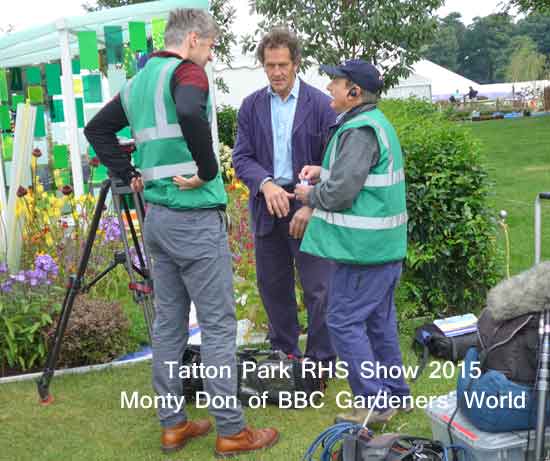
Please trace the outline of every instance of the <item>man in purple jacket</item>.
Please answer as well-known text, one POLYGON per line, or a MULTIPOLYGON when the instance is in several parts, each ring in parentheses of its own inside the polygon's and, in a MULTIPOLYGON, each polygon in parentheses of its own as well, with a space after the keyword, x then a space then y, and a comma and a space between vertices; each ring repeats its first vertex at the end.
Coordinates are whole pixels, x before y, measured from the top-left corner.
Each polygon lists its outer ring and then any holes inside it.
POLYGON ((330 262, 299 251, 301 239, 313 210, 295 200, 292 193, 302 167, 309 164, 320 165, 322 161, 323 141, 330 125, 334 123, 336 115, 331 108, 328 96, 297 78, 297 73, 301 53, 297 37, 286 28, 275 28, 262 39, 257 50, 257 57, 264 67, 270 85, 253 93, 244 100, 239 111, 237 139, 233 152, 233 162, 237 175, 250 189, 250 207, 252 231, 255 237, 256 265, 258 288, 270 322, 269 336, 272 348, 297 357, 302 355, 298 343, 299 329, 295 288, 295 265, 304 291, 304 300, 308 313, 308 338, 305 355, 317 361, 327 362, 334 359, 335 354, 331 345, 325 321, 327 286, 331 268, 330 262))

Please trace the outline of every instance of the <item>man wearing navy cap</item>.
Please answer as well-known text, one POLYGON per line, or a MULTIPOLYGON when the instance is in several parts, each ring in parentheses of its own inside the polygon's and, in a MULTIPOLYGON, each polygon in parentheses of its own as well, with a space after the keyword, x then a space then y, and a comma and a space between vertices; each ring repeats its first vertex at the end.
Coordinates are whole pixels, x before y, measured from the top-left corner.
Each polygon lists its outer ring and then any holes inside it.
POLYGON ((336 269, 332 275, 327 312, 327 323, 333 344, 340 359, 347 364, 349 384, 355 396, 363 396, 364 408, 354 409, 352 414, 338 415, 337 420, 362 424, 372 408, 367 424, 387 422, 398 410, 410 409, 410 390, 403 377, 401 353, 398 340, 394 294, 401 272, 402 262, 406 255, 407 229, 406 193, 402 151, 394 128, 376 105, 383 86, 382 76, 374 66, 362 60, 350 60, 339 66, 320 66, 333 79, 327 87, 333 98, 331 105, 339 115, 326 148, 322 166, 305 165, 300 174, 300 179, 308 179, 314 186, 296 185, 296 198, 315 210, 302 241, 301 250, 336 262, 336 269))

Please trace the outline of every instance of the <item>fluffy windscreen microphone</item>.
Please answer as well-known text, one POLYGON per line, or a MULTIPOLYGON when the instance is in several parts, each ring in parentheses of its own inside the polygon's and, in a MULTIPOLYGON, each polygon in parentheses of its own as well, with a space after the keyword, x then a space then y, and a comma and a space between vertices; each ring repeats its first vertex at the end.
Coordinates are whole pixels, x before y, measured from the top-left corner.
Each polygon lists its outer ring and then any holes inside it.
POLYGON ((509 279, 504 280, 489 291, 487 299, 487 307, 495 321, 502 321, 511 319, 526 314, 536 312, 540 312, 546 309, 550 309, 550 262, 543 262, 509 279))

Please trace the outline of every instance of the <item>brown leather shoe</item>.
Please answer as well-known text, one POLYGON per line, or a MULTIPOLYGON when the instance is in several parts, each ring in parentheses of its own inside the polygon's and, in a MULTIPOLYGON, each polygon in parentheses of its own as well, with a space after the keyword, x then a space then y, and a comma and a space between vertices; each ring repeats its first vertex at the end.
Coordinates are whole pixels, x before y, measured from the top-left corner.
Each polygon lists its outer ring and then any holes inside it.
POLYGON ((215 456, 219 458, 229 458, 240 454, 262 449, 266 449, 271 447, 276 444, 279 439, 279 433, 275 428, 253 429, 246 427, 236 435, 224 437, 218 436, 216 442, 215 456))
POLYGON ((181 449, 190 439, 203 436, 209 433, 212 427, 211 423, 207 420, 198 420, 196 421, 186 421, 174 426, 163 429, 161 437, 161 450, 165 453, 170 453, 181 449))

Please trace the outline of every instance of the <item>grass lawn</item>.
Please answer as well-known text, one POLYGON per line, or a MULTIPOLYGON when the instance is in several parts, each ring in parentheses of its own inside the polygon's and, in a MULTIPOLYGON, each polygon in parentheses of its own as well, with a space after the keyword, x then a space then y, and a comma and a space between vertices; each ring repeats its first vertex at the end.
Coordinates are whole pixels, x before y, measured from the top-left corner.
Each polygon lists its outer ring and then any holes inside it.
MULTIPOLYGON (((141 364, 82 375, 57 376, 52 382, 51 391, 55 398, 54 404, 48 407, 38 405, 35 382, 14 383, 0 386, 0 424, 2 428, 0 434, 1 460, 57 460, 61 457, 71 460, 167 460, 200 461, 213 459, 214 433, 202 439, 192 441, 179 453, 164 456, 159 449, 159 429, 154 409, 121 409, 121 392, 137 392, 141 395, 152 395, 149 361, 141 364)), ((331 380, 324 399, 325 407, 321 409, 283 410, 270 405, 265 409, 246 409, 247 422, 255 427, 275 426, 282 432, 281 441, 273 448, 266 452, 240 456, 245 461, 300 460, 308 446, 320 432, 333 423, 334 415, 342 410, 336 406, 336 394, 349 388, 344 380, 331 380)), ((411 414, 396 416, 386 430, 418 434, 431 435, 429 422, 422 410, 417 409, 411 414)), ((437 370, 432 366, 426 369, 420 379, 412 385, 414 395, 440 395, 454 388, 454 380, 437 379, 429 375, 437 370)), ((410 351, 410 337, 404 332, 402 346, 407 364, 416 364, 416 358, 410 351)), ((191 418, 207 417, 207 410, 189 408, 191 418)))
MULTIPOLYGON (((526 118, 517 120, 498 120, 465 124, 471 128, 473 135, 481 140, 487 159, 490 177, 494 184, 494 193, 491 202, 497 212, 502 209, 508 212, 508 221, 511 243, 511 274, 517 273, 528 268, 534 264, 534 201, 537 193, 550 190, 550 117, 526 118)), ((542 201, 542 259, 550 259, 550 202, 542 201)), ((501 234, 499 242, 504 249, 504 240, 501 234)))
MULTIPOLYGON (((88 374, 54 378, 51 389, 56 401, 51 407, 38 406, 35 384, 31 381, 0 386, 0 460, 56 460, 60 458, 72 460, 171 460, 199 461, 213 459, 214 433, 201 440, 193 441, 181 451, 172 455, 162 455, 159 449, 159 429, 154 409, 121 409, 121 391, 134 392, 153 396, 149 362, 138 365, 88 374)), ((496 210, 507 209, 512 245, 512 272, 517 273, 533 264, 533 202, 537 192, 550 190, 550 118, 511 120, 468 124, 474 136, 482 140, 495 190, 492 202, 496 210)), ((255 427, 275 426, 283 433, 279 444, 269 451, 238 457, 247 461, 298 461, 317 434, 333 423, 334 415, 342 410, 337 407, 335 399, 337 393, 348 388, 344 380, 331 380, 322 409, 282 410, 273 407, 246 411, 247 421, 255 427)), ((415 409, 412 414, 396 416, 383 431, 397 431, 419 435, 431 436, 429 420, 421 409, 415 409)), ((414 396, 442 395, 455 388, 455 380, 431 375, 436 367, 428 367, 420 379, 411 385, 414 396)), ((410 349, 412 324, 400 325, 405 365, 415 365, 417 359, 410 349)), ((543 243, 543 255, 550 256, 550 232, 546 232, 543 243)), ((208 416, 206 410, 188 409, 191 418, 208 416)), ((543 224, 550 223, 550 203, 543 212, 543 224)))

